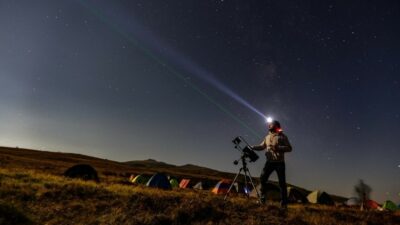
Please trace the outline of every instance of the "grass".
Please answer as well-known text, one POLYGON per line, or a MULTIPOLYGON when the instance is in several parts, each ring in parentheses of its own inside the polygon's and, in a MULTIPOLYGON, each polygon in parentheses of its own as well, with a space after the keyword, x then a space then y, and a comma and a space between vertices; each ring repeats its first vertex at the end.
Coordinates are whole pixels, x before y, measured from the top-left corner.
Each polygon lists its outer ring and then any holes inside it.
POLYGON ((131 162, 131 165, 77 154, 37 151, 26 149, 20 149, 0 147, 0 224, 176 224, 328 224, 361 224, 365 225, 382 224, 400 224, 400 212, 393 213, 383 212, 360 212, 354 209, 330 207, 311 205, 290 205, 287 212, 280 210, 277 203, 273 202, 267 205, 261 206, 256 203, 255 199, 248 200, 242 197, 230 197, 227 202, 223 202, 223 196, 216 196, 207 191, 179 190, 166 191, 138 186, 133 186, 126 181, 131 174, 151 174, 155 172, 164 172, 179 177, 190 178, 194 180, 205 180, 215 181, 234 175, 190 165, 179 167, 166 165, 138 166, 132 164, 142 164, 146 161, 131 162), (61 176, 65 170, 71 166, 80 163, 90 164, 95 167, 99 174, 101 182, 97 183, 78 180, 68 179, 61 176))
MULTIPOLYGON (((162 172, 173 176, 180 179, 184 178, 191 179, 192 185, 200 181, 205 182, 206 185, 213 186, 221 179, 233 179, 235 174, 213 170, 211 169, 193 165, 175 166, 153 160, 146 160, 132 161, 124 163, 78 154, 56 152, 40 151, 27 149, 4 147, 0 147, 0 166, 6 168, 14 169, 33 170, 48 174, 59 175, 63 174, 66 169, 77 164, 89 164, 96 169, 102 182, 110 184, 127 184, 127 178, 132 174, 139 174, 152 175, 157 172, 162 172)), ((346 199, 339 196, 330 195, 336 202, 344 202, 346 199)), ((311 192, 300 187, 295 188, 306 194, 311 192)), ((257 184, 258 178, 254 178, 257 184)))
POLYGON ((102 182, 98 183, 87 181, 69 179, 59 176, 35 170, 0 168, 0 224, 301 224, 364 224, 400 224, 400 215, 386 212, 360 212, 356 210, 323 206, 305 205, 290 205, 287 212, 280 210, 275 202, 261 207, 252 199, 248 200, 242 197, 230 197, 228 201, 224 202, 222 197, 211 194, 207 191, 178 190, 166 191, 156 189, 109 182, 102 182))

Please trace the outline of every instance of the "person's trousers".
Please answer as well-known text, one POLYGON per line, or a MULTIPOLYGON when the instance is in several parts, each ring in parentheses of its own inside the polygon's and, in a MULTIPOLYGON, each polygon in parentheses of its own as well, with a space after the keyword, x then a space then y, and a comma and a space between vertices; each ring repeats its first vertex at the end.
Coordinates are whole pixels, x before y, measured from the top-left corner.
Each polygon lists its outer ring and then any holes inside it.
POLYGON ((279 184, 281 191, 281 205, 287 205, 288 200, 287 199, 287 187, 286 182, 285 167, 285 163, 283 162, 269 162, 267 161, 265 165, 262 173, 260 177, 261 185, 261 196, 265 198, 265 196, 268 190, 267 185, 267 183, 272 172, 276 171, 278 176, 279 184))

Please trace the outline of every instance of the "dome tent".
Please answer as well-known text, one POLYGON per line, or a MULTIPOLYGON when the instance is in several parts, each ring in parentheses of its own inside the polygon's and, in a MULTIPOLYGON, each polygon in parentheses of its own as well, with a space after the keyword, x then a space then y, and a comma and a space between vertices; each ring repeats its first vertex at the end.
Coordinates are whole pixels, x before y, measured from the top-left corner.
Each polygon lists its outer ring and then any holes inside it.
POLYGON ((141 185, 145 185, 149 179, 149 178, 144 175, 140 174, 142 175, 137 175, 132 181, 133 184, 141 185))
MULTIPOLYGON (((224 194, 228 192, 230 185, 231 187, 232 181, 224 179, 220 181, 215 185, 215 186, 212 191, 212 193, 219 194, 224 194)), ((232 188, 231 191, 235 191, 235 188, 232 188)))
POLYGON ((194 189, 201 190, 205 189, 203 187, 203 182, 199 181, 201 182, 199 182, 192 187, 194 189))
POLYGON ((99 180, 97 172, 93 167, 87 164, 79 164, 71 167, 64 172, 64 176, 71 178, 79 178, 85 180, 92 180, 98 182, 99 180))
POLYGON ((386 201, 385 201, 382 207, 384 209, 391 211, 395 211, 399 209, 395 203, 389 200, 388 200, 386 201))
POLYGON ((131 184, 136 176, 133 174, 131 174, 129 178, 129 182, 131 182, 131 184))
POLYGON ((330 195, 325 192, 317 190, 312 192, 307 196, 307 200, 311 203, 316 204, 333 205, 334 205, 334 202, 330 196, 330 195))
POLYGON ((179 188, 179 184, 177 180, 178 179, 173 178, 172 177, 169 181, 172 188, 179 188))
POLYGON ((361 203, 359 199, 354 197, 351 198, 349 198, 346 202, 345 200, 345 205, 348 206, 360 206, 361 203))
POLYGON ((297 189, 293 187, 288 187, 287 189, 288 201, 291 203, 306 203, 308 202, 307 198, 302 192, 297 189))
POLYGON ((379 209, 380 207, 380 206, 376 201, 372 200, 367 200, 365 203, 365 207, 368 209, 379 209))
POLYGON ((180 183, 179 182, 179 187, 182 188, 188 188, 189 187, 190 179, 182 179, 180 183))
POLYGON ((146 186, 151 187, 159 188, 163 189, 167 189, 169 190, 171 189, 171 185, 166 175, 160 173, 156 173, 158 174, 153 175, 148 181, 146 185, 146 186))

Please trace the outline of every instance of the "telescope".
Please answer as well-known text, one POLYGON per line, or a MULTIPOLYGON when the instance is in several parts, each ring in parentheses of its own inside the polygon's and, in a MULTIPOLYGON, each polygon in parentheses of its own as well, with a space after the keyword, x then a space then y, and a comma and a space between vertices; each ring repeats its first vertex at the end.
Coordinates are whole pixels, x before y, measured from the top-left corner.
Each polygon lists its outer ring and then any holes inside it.
POLYGON ((238 165, 240 161, 242 165, 235 177, 226 194, 224 198, 224 200, 226 200, 232 188, 236 182, 240 174, 243 172, 244 180, 244 188, 247 198, 249 198, 249 190, 251 190, 249 186, 248 179, 249 179, 252 189, 256 191, 258 199, 260 199, 260 197, 259 193, 254 184, 250 171, 247 166, 247 162, 253 162, 257 161, 259 157, 254 151, 248 143, 240 136, 236 137, 232 141, 235 146, 234 146, 240 153, 241 151, 241 155, 240 159, 234 161, 234 165, 238 165))
MULTIPOLYGON (((246 159, 248 159, 249 162, 253 162, 257 161, 259 157, 254 151, 248 143, 240 136, 239 136, 235 138, 231 141, 234 143, 236 149, 242 153, 242 154, 241 158, 246 159)), ((238 164, 237 159, 234 163, 235 165, 238 164)))

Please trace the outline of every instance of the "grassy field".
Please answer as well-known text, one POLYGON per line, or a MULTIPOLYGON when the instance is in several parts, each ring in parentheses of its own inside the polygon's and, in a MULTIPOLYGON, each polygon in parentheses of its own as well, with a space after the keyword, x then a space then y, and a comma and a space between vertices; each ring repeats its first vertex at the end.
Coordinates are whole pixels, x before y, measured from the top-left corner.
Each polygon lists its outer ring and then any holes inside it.
MULTIPOLYGON (((166 191, 132 185, 124 182, 119 173, 112 175, 101 175, 101 182, 97 183, 89 181, 74 180, 60 176, 60 172, 71 162, 59 161, 59 165, 48 158, 43 157, 44 167, 38 167, 33 162, 40 159, 32 159, 31 164, 27 163, 25 158, 21 158, 0 152, 0 224, 301 224, 350 224, 400 224, 400 214, 385 212, 361 212, 355 209, 308 205, 290 205, 287 211, 280 210, 276 202, 261 206, 253 199, 249 200, 243 197, 235 196, 230 197, 228 201, 224 202, 222 196, 216 196, 207 191, 181 190, 166 191)), ((110 161, 110 167, 124 166, 110 161)), ((99 167, 99 171, 107 171, 106 168, 99 167)), ((79 156, 80 160, 85 160, 85 156, 79 156)), ((94 162, 92 158, 86 159, 94 162)))

